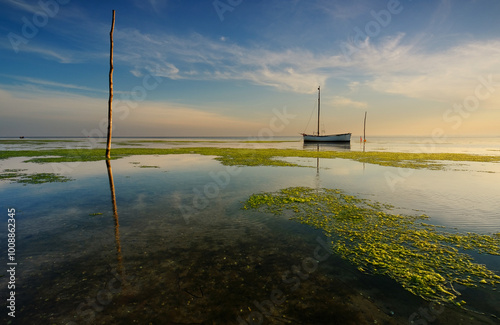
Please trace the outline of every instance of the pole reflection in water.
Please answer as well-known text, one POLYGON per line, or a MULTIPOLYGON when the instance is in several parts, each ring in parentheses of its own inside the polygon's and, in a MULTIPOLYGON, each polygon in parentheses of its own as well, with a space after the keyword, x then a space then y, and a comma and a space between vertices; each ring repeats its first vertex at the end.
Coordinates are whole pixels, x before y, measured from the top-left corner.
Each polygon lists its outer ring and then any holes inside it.
POLYGON ((123 266, 123 262, 121 248, 119 226, 119 219, 116 201, 115 189, 114 184, 112 169, 110 160, 106 160, 106 163, 110 188, 112 205, 113 215, 114 219, 115 235, 115 242, 117 254, 117 270, 123 280, 125 286, 125 279, 126 279, 124 270, 123 266))
MULTIPOLYGON (((319 174, 320 163, 319 165, 320 159, 318 155, 317 159, 316 164, 317 162, 316 171, 316 175, 315 179, 316 183, 316 193, 319 194, 319 190, 321 186, 320 173, 319 174)), ((319 152, 319 144, 320 143, 316 144, 316 151, 319 152)))
MULTIPOLYGON (((317 152, 322 151, 351 151, 351 146, 350 142, 348 143, 343 143, 323 142, 309 143, 303 142, 303 149, 313 151, 313 150, 317 152)), ((318 156, 316 159, 316 179, 317 187, 319 187, 320 180, 319 173, 320 166, 319 162, 320 158, 318 156)))
MULTIPOLYGON (((319 155, 317 158, 317 167, 316 165, 317 169, 317 177, 319 177, 319 155)), ((319 144, 317 144, 317 150, 315 151, 319 152, 319 144)))

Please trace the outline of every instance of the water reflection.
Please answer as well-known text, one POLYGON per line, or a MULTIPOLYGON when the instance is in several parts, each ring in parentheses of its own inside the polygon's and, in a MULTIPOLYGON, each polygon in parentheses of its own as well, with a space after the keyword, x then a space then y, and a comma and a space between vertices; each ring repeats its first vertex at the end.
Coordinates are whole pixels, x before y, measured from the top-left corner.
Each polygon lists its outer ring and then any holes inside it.
MULTIPOLYGON (((323 143, 317 142, 319 143, 310 143, 304 142, 303 144, 303 148, 304 150, 315 151, 319 152, 320 151, 350 151, 351 149, 351 144, 349 143, 326 143, 328 142, 323 143)), ((317 186, 319 183, 319 175, 320 163, 320 159, 318 156, 316 159, 316 180, 317 186)))
POLYGON ((303 145, 303 149, 306 150, 327 151, 350 151, 351 149, 351 144, 349 143, 326 143, 328 142, 322 143, 308 143, 304 142, 303 145))
MULTIPOLYGON (((340 151, 344 152, 351 151, 351 143, 307 143, 303 142, 303 150, 318 151, 316 152, 323 151, 340 151)), ((365 148, 366 142, 360 142, 360 151, 365 152, 365 148), (362 149, 361 147, 362 144, 362 149)), ((319 176, 319 156, 316 161, 318 166, 316 166, 317 172, 317 176, 319 176)), ((365 162, 363 162, 363 171, 365 171, 365 162)))
POLYGON ((120 275, 122 279, 125 279, 124 274, 123 261, 121 247, 120 238, 119 223, 119 219, 117 206, 114 182, 111 164, 110 160, 106 160, 107 171, 111 195, 112 207, 114 222, 114 227, 115 243, 117 255, 117 270, 120 275))
MULTIPOLYGON (((349 193, 364 193, 372 199, 411 209, 422 209, 433 218, 455 226, 461 215, 469 224, 459 223, 461 229, 474 230, 478 225, 487 231, 498 228, 498 200, 494 200, 500 173, 491 164, 479 168, 497 173, 475 173, 474 182, 470 182, 470 172, 451 172, 418 170, 397 184, 397 196, 386 183, 385 172, 398 173, 397 169, 368 165, 364 175, 360 163, 344 159, 316 158, 316 172, 310 168, 249 167, 227 180, 220 177, 228 168, 208 157, 192 155, 135 157, 113 161, 118 190, 115 186, 110 162, 106 162, 109 183, 108 187, 101 162, 84 163, 98 173, 96 177, 79 176, 75 182, 39 185, 44 189, 58 189, 57 193, 41 191, 35 186, 23 188, 24 192, 17 198, 9 186, 8 200, 25 207, 26 192, 30 190, 38 212, 51 211, 55 202, 68 202, 68 207, 39 222, 34 218, 20 228, 34 233, 30 238, 22 238, 29 256, 24 267, 38 270, 23 278, 26 287, 19 288, 19 293, 37 289, 32 299, 18 304, 27 307, 23 312, 23 319, 42 324, 65 323, 76 318, 81 323, 89 323, 89 315, 94 315, 94 324, 122 324, 135 322, 161 324, 187 323, 233 324, 255 323, 251 316, 264 316, 259 307, 266 308, 263 323, 277 323, 284 319, 297 324, 374 324, 374 319, 387 324, 408 324, 408 318, 428 305, 389 279, 362 274, 353 266, 333 255, 318 265, 314 261, 317 233, 307 226, 258 212, 241 210, 241 203, 254 193, 296 186, 339 188, 349 193), (224 184, 216 196, 186 224, 172 197, 179 194, 182 207, 192 208, 198 193, 204 193, 207 184, 224 184), (109 212, 103 216, 89 217, 88 212, 109 211, 109 198, 106 193, 111 193, 114 234, 113 240, 109 212), (139 169, 131 162, 160 168, 139 169), (120 221, 116 200, 120 200, 120 221), (54 255, 62 258, 54 265, 54 255)), ((473 306, 485 306, 477 309, 498 315, 499 297, 491 294, 486 302, 485 294, 478 294, 473 306)), ((448 306, 436 323, 475 316, 448 306)), ((304 145, 308 150, 321 151, 327 144, 304 145)), ((464 290, 468 303, 475 292, 464 290)), ((305 160, 314 165, 311 158, 289 158, 305 160)), ((479 324, 478 319, 471 319, 468 324, 479 324)))

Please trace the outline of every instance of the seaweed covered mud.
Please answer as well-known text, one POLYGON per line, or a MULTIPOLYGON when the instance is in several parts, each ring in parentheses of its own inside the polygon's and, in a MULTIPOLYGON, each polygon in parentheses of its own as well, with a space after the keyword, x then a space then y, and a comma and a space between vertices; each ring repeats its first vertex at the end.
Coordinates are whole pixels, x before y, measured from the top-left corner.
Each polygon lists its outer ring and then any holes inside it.
MULTIPOLYGON (((444 169, 448 162, 491 162, 496 163, 500 162, 500 156, 466 154, 460 153, 417 153, 383 152, 333 151, 313 151, 294 149, 259 149, 204 147, 188 147, 184 148, 171 148, 167 149, 151 148, 114 148, 111 160, 136 155, 161 155, 184 154, 195 154, 213 156, 224 165, 239 166, 300 166, 279 158, 294 157, 319 158, 333 158, 349 159, 360 162, 385 166, 418 169, 430 169, 435 170, 444 169)), ((13 150, 0 152, 0 160, 15 157, 27 157, 26 162, 44 163, 59 162, 74 162, 97 161, 105 159, 104 149, 52 149, 48 150, 13 150)))
POLYGON ((462 234, 450 231, 444 227, 431 225, 425 222, 429 217, 425 215, 414 216, 391 213, 391 206, 374 202, 348 195, 337 189, 315 189, 303 187, 292 187, 277 192, 254 194, 244 204, 244 209, 256 209, 277 215, 285 215, 290 219, 322 230, 330 239, 332 252, 353 264, 363 273, 387 275, 408 291, 426 300, 442 304, 451 304, 465 308, 467 301, 459 292, 464 288, 481 288, 490 292, 495 291, 500 283, 499 273, 476 261, 473 255, 486 254, 500 256, 500 233, 485 235, 470 233, 462 234))
MULTIPOLYGON (((228 166, 255 166, 296 167, 305 167, 294 162, 287 161, 286 158, 295 158, 299 157, 310 158, 349 159, 360 162, 384 166, 417 169, 441 170, 446 168, 448 162, 491 162, 495 163, 500 161, 500 156, 492 156, 461 154, 428 154, 381 152, 351 152, 323 151, 319 152, 293 149, 254 149, 232 148, 202 147, 162 149, 154 148, 120 148, 114 149, 112 159, 118 159, 131 156, 152 155, 171 155, 194 154, 212 156, 222 164, 228 166)), ((17 157, 24 157, 28 163, 76 163, 105 160, 104 149, 75 149, 22 150, 9 150, 0 152, 0 160, 17 157)), ((73 179, 54 173, 45 173, 31 174, 21 173, 19 169, 6 169, 0 172, 0 179, 25 184, 38 184, 50 182, 67 182, 73 179)), ((155 166, 141 166, 141 168, 155 168, 155 166)))
POLYGON ((39 184, 57 182, 67 182, 72 180, 71 178, 60 175, 53 173, 34 173, 30 174, 23 172, 27 169, 5 169, 0 172, 0 180, 4 180, 16 183, 25 184, 39 184))

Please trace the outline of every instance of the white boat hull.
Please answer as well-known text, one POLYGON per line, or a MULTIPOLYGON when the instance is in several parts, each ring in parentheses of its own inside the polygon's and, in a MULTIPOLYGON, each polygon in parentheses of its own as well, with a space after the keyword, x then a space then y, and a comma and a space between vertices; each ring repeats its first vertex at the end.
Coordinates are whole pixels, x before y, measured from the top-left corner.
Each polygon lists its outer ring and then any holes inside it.
POLYGON ((313 135, 303 134, 302 133, 304 142, 350 142, 351 134, 352 133, 346 133, 342 134, 324 135, 317 136, 319 135, 313 135))

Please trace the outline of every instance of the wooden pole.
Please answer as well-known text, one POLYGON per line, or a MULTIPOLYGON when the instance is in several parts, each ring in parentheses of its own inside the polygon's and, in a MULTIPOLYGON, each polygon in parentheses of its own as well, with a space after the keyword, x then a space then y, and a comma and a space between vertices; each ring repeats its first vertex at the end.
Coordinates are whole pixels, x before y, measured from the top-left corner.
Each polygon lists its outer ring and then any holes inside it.
POLYGON ((367 113, 365 110, 364 125, 364 133, 363 137, 365 143, 366 141, 366 121, 367 113))
POLYGON ((106 155, 106 159, 110 159, 111 144, 112 130, 112 111, 113 89, 113 44, 114 46, 113 40, 113 36, 115 20, 115 9, 112 12, 112 24, 110 34, 110 60, 109 83, 109 89, 108 112, 108 125, 107 142, 106 155))

